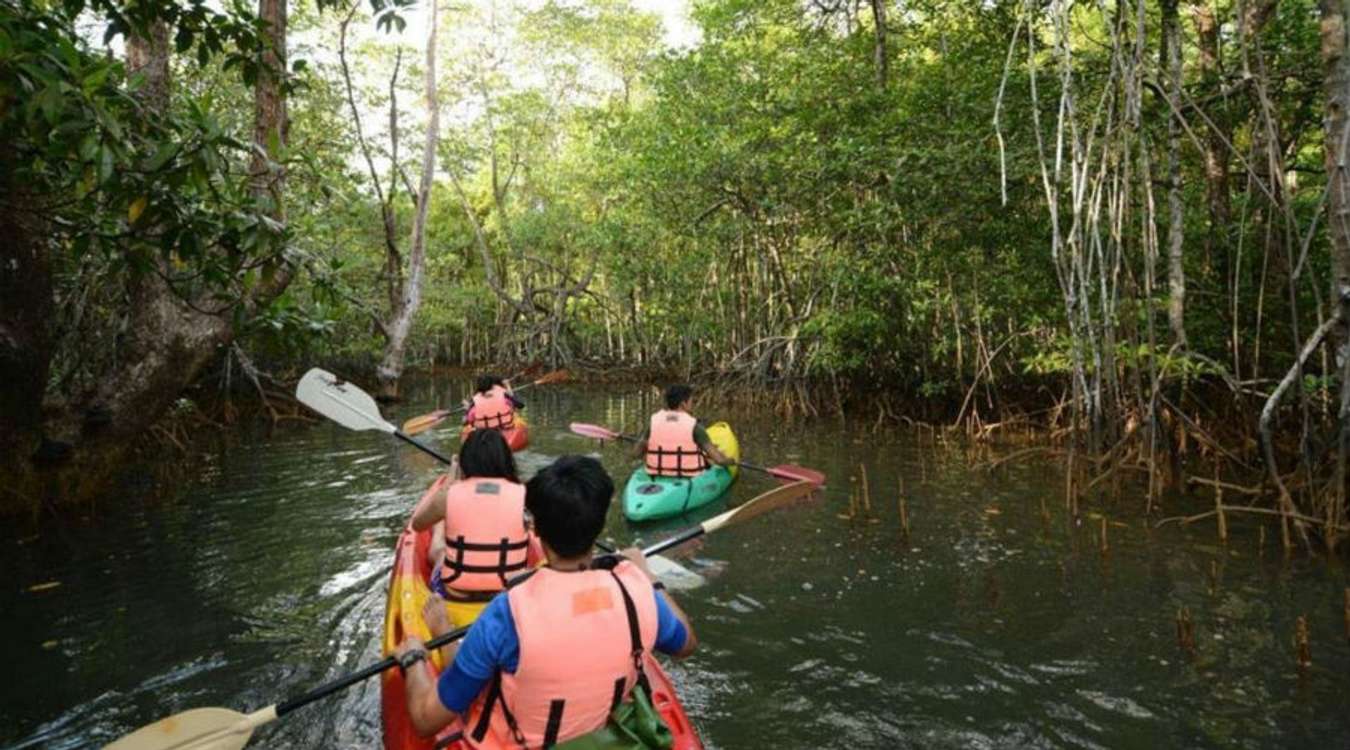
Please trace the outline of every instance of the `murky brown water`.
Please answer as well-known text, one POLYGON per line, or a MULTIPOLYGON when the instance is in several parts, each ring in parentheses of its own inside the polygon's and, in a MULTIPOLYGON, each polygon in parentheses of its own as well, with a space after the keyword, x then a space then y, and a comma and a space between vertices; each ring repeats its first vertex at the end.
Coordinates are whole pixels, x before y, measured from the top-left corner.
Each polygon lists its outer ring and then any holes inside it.
MULTIPOLYGON (((1341 613, 1346 570, 1323 560, 1284 560, 1273 548, 1258 556, 1256 526, 1236 523, 1229 546, 1218 546, 1211 526, 1146 528, 1135 497, 1092 510, 1109 518, 1110 553, 1099 554, 1095 516, 1074 527, 1062 515, 1058 469, 1031 462, 992 474, 968 465, 964 452, 936 450, 927 437, 907 432, 873 443, 837 421, 787 426, 764 414, 709 414, 735 425, 748 460, 797 462, 824 470, 833 478, 825 503, 773 516, 707 539, 690 566, 716 574, 707 586, 682 596, 705 647, 672 671, 708 745, 715 747, 1344 747, 1350 735, 1350 655, 1341 613), (876 524, 844 521, 850 473, 867 461, 874 488, 876 524), (1299 614, 1310 618, 1314 666, 1300 675, 1290 640, 1299 614), (1176 645, 1174 613, 1187 606, 1197 626, 1198 657, 1189 660, 1176 645), (894 488, 902 474, 909 489, 913 537, 900 539, 894 488), (1039 514, 1042 495, 1053 514, 1047 523, 1039 514)), ((376 659, 392 545, 416 498, 438 469, 430 460, 380 434, 320 425, 243 437, 191 470, 196 477, 171 501, 147 504, 132 491, 99 504, 89 520, 0 531, 0 560, 9 583, 0 593, 0 658, 8 677, 0 686, 0 746, 57 748, 97 746, 137 726, 188 707, 218 705, 244 710, 275 702, 376 659)), ((568 420, 635 428, 654 405, 648 392, 609 393, 566 386, 529 394, 534 443, 521 459, 527 473, 564 452, 594 452, 596 446, 565 432, 568 420)), ((260 731, 252 746, 275 748, 379 746, 378 686, 373 681, 260 731)), ((609 532, 618 540, 655 539, 666 531, 628 526, 615 504, 609 532)), ((633 465, 620 449, 606 448, 602 457, 620 485, 633 465)), ((400 420, 434 405, 429 384, 390 417, 400 420)), ((732 488, 733 505, 772 485, 749 473, 732 488)), ((437 444, 453 451, 454 439, 445 432, 437 444)))

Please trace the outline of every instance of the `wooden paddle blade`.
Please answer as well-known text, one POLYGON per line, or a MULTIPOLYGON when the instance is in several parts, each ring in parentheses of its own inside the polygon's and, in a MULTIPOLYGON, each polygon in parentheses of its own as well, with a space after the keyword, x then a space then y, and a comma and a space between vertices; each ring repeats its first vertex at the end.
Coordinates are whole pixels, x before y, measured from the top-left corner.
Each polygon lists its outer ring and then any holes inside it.
POLYGON ((560 369, 546 374, 534 380, 531 385, 536 386, 545 385, 569 381, 571 377, 570 371, 564 369, 560 369))
POLYGON ((714 517, 702 523, 701 527, 705 533, 710 533, 731 524, 744 522, 767 513, 792 505, 810 496, 818 488, 813 483, 801 481, 792 484, 781 486, 762 494, 731 510, 714 517))
POLYGON ((622 437, 620 434, 598 425, 572 422, 569 427, 571 431, 576 434, 586 437, 602 440, 613 440, 622 437))
POLYGON ((825 485, 826 477, 822 472, 804 467, 787 464, 769 467, 767 468, 768 473, 776 477, 790 482, 805 481, 817 486, 825 485))
POLYGON ((275 705, 249 715, 222 708, 198 708, 176 714, 141 728, 107 745, 104 750, 242 750, 256 728, 276 718, 275 705))
POLYGON ((343 426, 353 430, 378 430, 393 434, 397 429, 382 417, 377 405, 372 397, 354 384, 343 381, 335 375, 319 368, 313 368, 306 373, 297 386, 296 398, 310 408, 343 426))
POLYGON ((410 436, 415 435, 425 431, 441 423, 449 416, 449 412, 442 410, 411 418, 405 421, 401 427, 402 432, 410 436))

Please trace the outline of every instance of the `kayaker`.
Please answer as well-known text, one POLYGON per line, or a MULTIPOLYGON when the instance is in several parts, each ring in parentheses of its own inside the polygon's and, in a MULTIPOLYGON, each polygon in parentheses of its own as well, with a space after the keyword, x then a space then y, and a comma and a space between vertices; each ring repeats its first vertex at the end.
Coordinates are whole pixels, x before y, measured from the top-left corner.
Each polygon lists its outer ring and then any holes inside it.
POLYGON ((464 401, 465 414, 464 423, 479 428, 507 429, 514 425, 514 412, 524 406, 523 402, 516 396, 509 380, 492 374, 485 374, 478 377, 473 395, 464 401))
POLYGON ((411 667, 426 656, 424 643, 413 637, 402 642, 395 653, 406 675, 406 697, 411 724, 422 736, 431 736, 458 719, 464 719, 464 737, 470 746, 484 748, 547 747, 603 728, 612 709, 630 693, 638 678, 636 650, 654 649, 680 658, 692 653, 698 643, 686 615, 651 574, 639 549, 624 550, 621 557, 592 558, 593 544, 603 529, 614 488, 610 478, 595 458, 564 455, 528 482, 526 500, 549 563, 492 600, 461 642, 448 669, 435 678, 429 669, 411 667))
POLYGON ((465 439, 448 475, 438 479, 430 491, 438 494, 432 501, 420 503, 410 524, 417 532, 443 522, 443 534, 433 534, 428 554, 434 569, 429 584, 434 594, 423 612, 428 621, 448 622, 445 629, 471 624, 491 598, 504 589, 508 580, 542 560, 542 549, 530 531, 525 505, 525 487, 519 482, 513 455, 500 430, 476 430, 465 439))
POLYGON ((719 465, 728 466, 734 464, 735 460, 724 455, 710 439, 706 430, 691 414, 693 402, 693 388, 685 384, 676 384, 668 387, 665 393, 666 408, 653 414, 647 428, 637 440, 634 457, 645 458, 648 474, 652 476, 687 477, 700 473, 708 467, 708 459, 719 465))

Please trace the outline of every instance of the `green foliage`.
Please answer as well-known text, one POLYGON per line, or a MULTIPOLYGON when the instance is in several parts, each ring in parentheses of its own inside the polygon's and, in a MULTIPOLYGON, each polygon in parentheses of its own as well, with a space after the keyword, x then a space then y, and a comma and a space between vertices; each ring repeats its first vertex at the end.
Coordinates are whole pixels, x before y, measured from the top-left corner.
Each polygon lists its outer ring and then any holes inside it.
POLYGON ((211 101, 186 98, 168 114, 149 111, 136 96, 141 77, 128 78, 121 62, 86 50, 68 19, 26 3, 13 13, 0 15, 0 138, 9 145, 6 159, 14 185, 24 186, 42 201, 66 253, 65 264, 72 269, 88 262, 105 264, 108 272, 148 273, 156 256, 169 261, 176 272, 172 280, 187 292, 209 291, 225 299, 236 296, 272 271, 283 230, 256 207, 242 166, 250 154, 248 146, 220 124, 211 101))
MULTIPOLYGON (((456 5, 443 48, 441 169, 429 222, 426 300, 413 334, 409 361, 555 355, 747 373, 765 379, 845 379, 859 386, 886 385, 937 399, 960 398, 972 380, 1061 378, 1074 367, 1062 287, 1051 258, 1047 208, 1036 150, 1024 45, 1005 71, 1011 32, 1029 11, 1025 3, 919 0, 891 8, 888 81, 878 81, 873 21, 866 5, 778 0, 697 0, 691 8, 702 41, 688 50, 660 50, 661 21, 625 0, 497 1, 456 5), (474 226, 481 225, 490 265, 511 303, 490 289, 474 226), (999 90, 1002 151, 992 123, 999 90), (445 172, 465 189, 471 218, 445 172)), ((180 284, 232 299, 265 275, 280 246, 309 272, 253 327, 254 343, 276 359, 321 356, 370 361, 382 343, 375 320, 388 295, 383 217, 356 141, 340 70, 329 55, 294 65, 288 203, 293 206, 285 237, 251 205, 244 176, 249 68, 258 51, 244 10, 192 1, 151 15, 99 5, 119 33, 154 16, 170 18, 180 59, 191 61, 204 48, 211 65, 187 67, 171 116, 161 121, 137 119, 136 82, 116 63, 81 49, 63 12, 40 13, 66 38, 37 74, 22 67, 15 49, 43 47, 30 23, 4 27, 3 48, 7 135, 24 146, 25 179, 71 189, 62 227, 74 266, 90 256, 140 269, 158 254, 181 264, 180 284)), ((1260 373, 1288 366, 1290 347, 1264 343, 1254 364, 1245 337, 1281 342, 1306 329, 1319 302, 1308 281, 1287 295, 1288 252, 1258 190, 1231 184, 1232 227, 1210 227, 1201 152, 1185 140, 1182 163, 1190 353, 1173 351, 1165 322, 1165 263, 1148 300, 1138 225, 1103 240, 1123 246, 1108 354, 1119 369, 1156 368, 1169 381, 1223 376, 1211 362, 1260 373)), ((1272 83, 1280 134, 1290 158, 1289 217, 1302 225, 1319 207, 1322 184, 1317 30, 1313 0, 1282 2, 1260 41, 1272 83)), ((415 171, 422 128, 417 50, 386 32, 402 29, 398 3, 376 2, 354 16, 356 96, 378 167, 415 171), (393 95, 404 135, 396 158, 385 133, 393 95)), ((1253 147, 1256 102, 1198 74, 1194 38, 1185 39, 1187 93, 1244 153, 1253 147)), ((1096 6, 1078 4, 1071 33, 1080 107, 1100 100, 1114 64, 1105 39, 1113 20, 1096 6)), ((1156 90, 1145 88, 1140 129, 1160 181, 1168 109, 1156 90)), ((1058 83, 1049 72, 1051 29, 1036 21, 1042 127, 1054 121, 1058 83)), ((333 48, 339 19, 319 4, 292 13, 315 48, 333 48)), ((1316 235, 1306 256, 1304 278, 1326 278, 1325 237, 1316 235)), ((400 237, 408 232, 413 202, 399 179, 392 208, 400 237)), ((1144 44, 1157 47, 1157 10, 1149 7, 1144 44)), ((1238 40, 1224 36, 1221 56, 1238 60, 1238 40)), ((1140 213, 1144 195, 1123 196, 1140 213)))

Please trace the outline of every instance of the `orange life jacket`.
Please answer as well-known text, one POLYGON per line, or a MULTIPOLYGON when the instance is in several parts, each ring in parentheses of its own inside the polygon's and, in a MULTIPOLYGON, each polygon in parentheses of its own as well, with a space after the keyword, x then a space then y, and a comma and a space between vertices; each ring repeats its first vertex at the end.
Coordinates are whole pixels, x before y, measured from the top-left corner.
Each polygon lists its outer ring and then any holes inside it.
POLYGON ((514 425, 514 406, 505 388, 499 385, 495 385, 484 393, 475 393, 472 398, 472 418, 470 422, 475 429, 480 428, 507 429, 514 425))
POLYGON ((508 592, 510 610, 519 641, 519 663, 514 675, 499 671, 465 716, 466 740, 474 748, 545 748, 600 729, 642 676, 641 655, 652 648, 657 636, 658 618, 651 581, 635 566, 624 560, 611 569, 563 572, 542 568, 508 592))
POLYGON ((525 487, 504 479, 470 478, 455 482, 446 489, 444 527, 445 553, 441 569, 441 584, 458 590, 476 592, 497 592, 505 589, 508 578, 526 569, 530 539, 524 521, 525 487))
POLYGON ((694 438, 695 418, 686 412, 671 410, 661 410, 651 417, 649 435, 646 450, 646 469, 650 476, 687 477, 695 475, 708 468, 708 464, 694 438))

